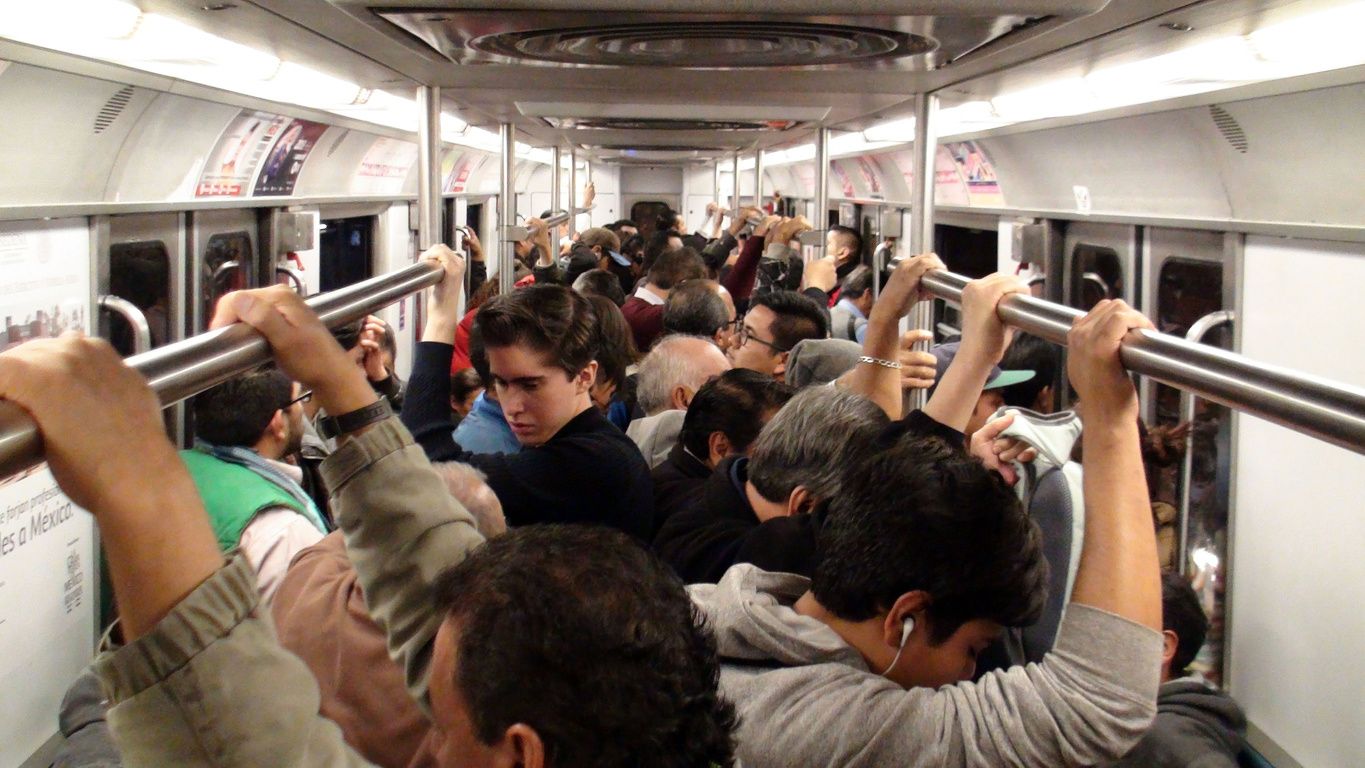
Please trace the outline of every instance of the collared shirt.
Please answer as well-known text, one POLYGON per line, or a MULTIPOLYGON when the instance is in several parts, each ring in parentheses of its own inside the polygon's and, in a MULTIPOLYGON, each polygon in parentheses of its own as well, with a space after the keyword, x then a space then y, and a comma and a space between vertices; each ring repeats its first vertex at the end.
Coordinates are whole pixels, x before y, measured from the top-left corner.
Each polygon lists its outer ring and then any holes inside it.
POLYGON ((665 304, 666 299, 659 296, 648 289, 647 286, 642 285, 635 291, 634 296, 652 305, 661 306, 665 304))

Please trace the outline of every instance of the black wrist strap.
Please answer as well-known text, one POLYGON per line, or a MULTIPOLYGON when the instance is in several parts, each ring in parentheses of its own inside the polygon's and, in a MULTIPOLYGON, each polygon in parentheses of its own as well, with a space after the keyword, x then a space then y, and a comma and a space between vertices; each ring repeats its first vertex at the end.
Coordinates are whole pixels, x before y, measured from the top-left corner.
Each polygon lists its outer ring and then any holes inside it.
POLYGON ((353 432, 386 419, 394 414, 386 397, 380 397, 374 404, 336 416, 327 416, 321 419, 318 424, 319 431, 324 438, 333 439, 343 434, 353 432))

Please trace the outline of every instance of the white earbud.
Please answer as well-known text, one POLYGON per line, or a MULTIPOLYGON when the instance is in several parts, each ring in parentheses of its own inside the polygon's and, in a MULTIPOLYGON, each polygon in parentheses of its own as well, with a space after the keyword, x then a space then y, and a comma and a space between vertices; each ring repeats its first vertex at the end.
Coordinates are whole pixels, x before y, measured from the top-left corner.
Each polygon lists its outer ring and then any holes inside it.
POLYGON ((909 637, 913 631, 915 624, 913 617, 906 616, 903 623, 899 647, 895 656, 889 665, 880 675, 886 676, 895 666, 902 654, 909 637))

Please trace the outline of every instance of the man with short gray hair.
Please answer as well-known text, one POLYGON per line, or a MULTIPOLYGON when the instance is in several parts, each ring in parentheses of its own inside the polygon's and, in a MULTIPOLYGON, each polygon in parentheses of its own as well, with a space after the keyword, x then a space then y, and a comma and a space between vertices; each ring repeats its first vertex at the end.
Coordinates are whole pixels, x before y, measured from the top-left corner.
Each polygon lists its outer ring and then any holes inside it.
POLYGON ((626 433, 637 445, 651 468, 665 461, 677 439, 689 404, 693 396, 707 381, 731 368, 728 358, 707 338, 694 336, 672 335, 661 339, 640 364, 637 376, 637 401, 646 416, 631 423, 626 433))
POLYGON ((762 429, 748 457, 739 456, 722 461, 708 481, 700 503, 669 518, 653 542, 654 549, 688 583, 714 583, 735 563, 753 563, 764 570, 803 574, 812 573, 815 565, 814 531, 819 523, 819 503, 839 495, 841 479, 849 467, 863 460, 871 452, 877 436, 889 423, 886 414, 868 399, 833 387, 813 387, 798 394, 762 429))

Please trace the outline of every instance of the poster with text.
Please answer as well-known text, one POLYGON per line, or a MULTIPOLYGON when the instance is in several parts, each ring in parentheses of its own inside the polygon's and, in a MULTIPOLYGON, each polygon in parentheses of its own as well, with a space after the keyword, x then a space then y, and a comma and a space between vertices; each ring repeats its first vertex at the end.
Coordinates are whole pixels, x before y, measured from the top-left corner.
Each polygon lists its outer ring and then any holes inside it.
POLYGON ((472 152, 467 152, 456 159, 450 173, 447 177, 444 192, 451 194, 459 194, 465 192, 468 188, 471 176, 479 171, 490 157, 482 153, 472 152))
POLYGON ((252 194, 254 196, 285 196, 292 195, 300 173, 307 158, 328 126, 324 124, 295 119, 280 133, 261 166, 252 194))
MULTIPOLYGON (((93 519, 63 495, 44 464, 14 476, 0 477, 0 649, 0 690, 5 691, 4 717, 0 718, 0 766, 18 766, 27 760, 56 733, 59 704, 68 686, 92 659, 98 607, 93 519)), ((0 315, 6 322, 1 347, 10 348, 35 339, 52 337, 68 330, 90 330, 89 235, 85 220, 0 223, 0 315)))
POLYGON ((288 122, 289 118, 262 112, 244 112, 229 124, 206 165, 196 186, 196 197, 243 197, 247 195, 258 165, 263 155, 288 122))
POLYGON ((358 194, 395 194, 401 192, 403 184, 418 156, 418 147, 414 143, 386 137, 377 138, 361 160, 352 184, 352 192, 358 194))
POLYGON ((945 145, 957 166, 966 185, 971 204, 975 206, 1004 206, 1004 199, 994 167, 983 149, 973 141, 949 143, 945 145))

